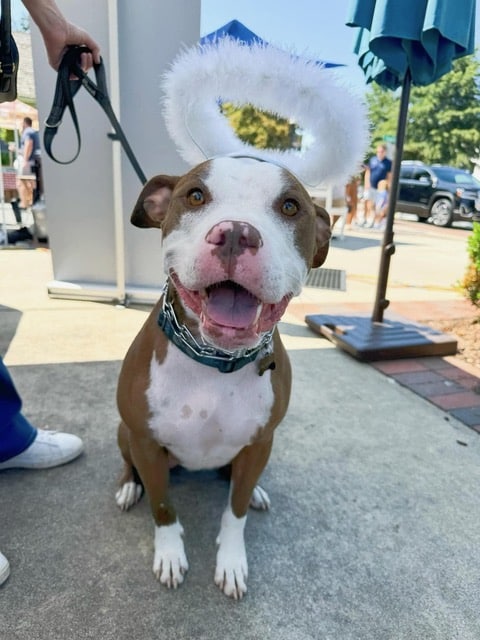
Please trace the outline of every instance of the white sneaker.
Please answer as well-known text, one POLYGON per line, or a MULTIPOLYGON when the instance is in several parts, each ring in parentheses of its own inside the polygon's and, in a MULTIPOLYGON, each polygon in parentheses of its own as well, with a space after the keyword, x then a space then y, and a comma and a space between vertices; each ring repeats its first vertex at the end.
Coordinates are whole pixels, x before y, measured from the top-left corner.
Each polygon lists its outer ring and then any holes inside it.
POLYGON ((82 440, 75 435, 39 429, 36 437, 32 444, 23 452, 5 461, 0 463, 0 470, 15 468, 34 469, 43 469, 58 466, 71 461, 80 455, 84 448, 82 440))
POLYGON ((9 576, 10 572, 10 566, 8 561, 6 557, 0 552, 0 585, 1 585, 6 581, 9 576))

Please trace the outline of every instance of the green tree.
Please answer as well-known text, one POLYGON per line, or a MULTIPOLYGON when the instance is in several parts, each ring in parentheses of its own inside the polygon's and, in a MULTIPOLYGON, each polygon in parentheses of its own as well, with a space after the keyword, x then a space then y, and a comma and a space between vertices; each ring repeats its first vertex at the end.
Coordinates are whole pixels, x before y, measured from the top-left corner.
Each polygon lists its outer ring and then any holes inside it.
POLYGON ((240 139, 244 142, 255 147, 265 149, 264 148, 285 150, 294 147, 298 146, 300 140, 296 133, 296 126, 285 119, 269 113, 260 110, 249 104, 239 107, 233 105, 229 103, 224 103, 221 108, 222 113, 227 117, 232 127, 240 139))
MULTIPOLYGON (((424 87, 413 87, 411 93, 403 158, 421 160, 427 163, 448 164, 469 169, 471 168, 470 158, 480 156, 480 62, 473 56, 467 56, 455 61, 452 71, 445 75, 436 82, 424 87)), ((396 128, 400 96, 399 92, 388 92, 375 85, 367 97, 370 118, 373 128, 372 149, 384 135, 391 134, 396 128)))
POLYGON ((376 147, 388 137, 395 136, 397 127, 399 102, 398 96, 398 92, 393 92, 384 88, 374 82, 366 96, 370 124, 371 144, 371 149, 367 156, 368 157, 375 153, 376 147))

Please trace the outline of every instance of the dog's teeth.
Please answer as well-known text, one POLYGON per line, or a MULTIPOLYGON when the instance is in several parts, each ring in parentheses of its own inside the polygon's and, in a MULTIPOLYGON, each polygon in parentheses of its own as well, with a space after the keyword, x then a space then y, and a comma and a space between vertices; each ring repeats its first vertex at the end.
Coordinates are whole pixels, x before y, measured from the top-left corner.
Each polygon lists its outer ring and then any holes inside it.
POLYGON ((257 323, 261 315, 263 308, 263 304, 261 303, 258 304, 255 319, 255 323, 257 323))

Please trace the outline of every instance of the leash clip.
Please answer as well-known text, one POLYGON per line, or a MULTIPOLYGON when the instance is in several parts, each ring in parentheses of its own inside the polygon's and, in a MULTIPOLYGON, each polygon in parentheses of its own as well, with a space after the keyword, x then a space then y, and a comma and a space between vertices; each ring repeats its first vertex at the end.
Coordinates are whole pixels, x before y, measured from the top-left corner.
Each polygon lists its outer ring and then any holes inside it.
POLYGON ((55 124, 51 124, 47 121, 49 120, 47 118, 44 122, 44 126, 48 128, 58 128, 62 123, 62 119, 58 120, 55 124))

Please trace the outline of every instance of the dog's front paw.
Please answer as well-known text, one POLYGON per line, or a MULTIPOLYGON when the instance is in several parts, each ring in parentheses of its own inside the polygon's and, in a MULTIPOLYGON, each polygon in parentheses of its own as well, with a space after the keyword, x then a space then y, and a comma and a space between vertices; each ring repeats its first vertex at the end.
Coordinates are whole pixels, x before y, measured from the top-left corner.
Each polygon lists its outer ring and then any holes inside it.
POLYGON ((163 584, 169 588, 175 588, 184 581, 184 575, 188 569, 188 562, 185 554, 183 540, 183 528, 178 521, 173 524, 165 526, 155 526, 155 551, 154 556, 153 571, 157 579, 163 584))
POLYGON ((217 554, 217 561, 215 575, 215 583, 226 595, 235 599, 241 599, 247 591, 246 581, 248 576, 248 568, 245 548, 241 549, 226 549, 221 546, 217 554))
POLYGON ((254 489, 251 497, 249 506, 254 509, 259 510, 269 510, 271 502, 267 493, 263 488, 258 485, 254 489))
POLYGON ((236 518, 230 509, 227 509, 223 515, 221 529, 216 542, 219 546, 217 554, 215 576, 215 583, 226 595, 235 599, 241 599, 247 590, 246 582, 248 574, 248 567, 243 532, 246 520, 246 517, 240 518, 236 518))
POLYGON ((139 501, 143 493, 143 488, 141 484, 138 484, 132 481, 123 483, 116 493, 115 498, 117 506, 123 511, 127 510, 139 501))

